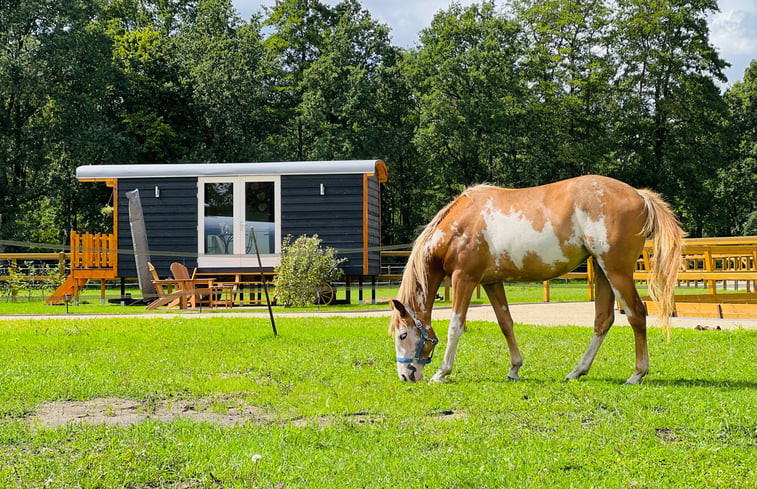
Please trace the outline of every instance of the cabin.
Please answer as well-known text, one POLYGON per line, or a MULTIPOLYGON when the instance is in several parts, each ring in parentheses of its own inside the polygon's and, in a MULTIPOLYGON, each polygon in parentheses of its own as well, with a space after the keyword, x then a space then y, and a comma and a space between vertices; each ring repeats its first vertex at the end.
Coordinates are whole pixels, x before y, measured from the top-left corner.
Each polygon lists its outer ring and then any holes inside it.
POLYGON ((319 234, 324 246, 336 248, 339 257, 348 259, 341 267, 348 277, 378 276, 380 264, 380 185, 387 180, 387 167, 382 160, 326 161, 247 163, 95 165, 77 167, 76 178, 82 182, 104 182, 113 189, 113 235, 82 235, 72 232, 71 278, 53 296, 73 295, 90 279, 125 279, 137 276, 132 240, 127 193, 138 189, 151 261, 162 276, 168 273, 170 262, 179 261, 201 273, 234 274, 259 272, 255 241, 265 270, 271 272, 278 263, 284 237, 319 234))

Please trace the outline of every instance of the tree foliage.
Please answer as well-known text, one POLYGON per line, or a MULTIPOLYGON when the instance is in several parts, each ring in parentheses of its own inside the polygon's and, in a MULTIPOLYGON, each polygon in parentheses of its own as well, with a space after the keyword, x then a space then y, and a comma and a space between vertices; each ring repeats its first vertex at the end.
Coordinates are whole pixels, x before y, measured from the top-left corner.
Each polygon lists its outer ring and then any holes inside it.
POLYGON ((98 213, 109 197, 107 188, 76 183, 74 169, 83 164, 208 162, 383 158, 391 173, 382 193, 383 242, 407 243, 445 201, 469 184, 485 182, 509 186, 535 185, 585 173, 600 173, 660 191, 672 204, 692 236, 756 233, 755 63, 725 94, 720 91, 725 64, 711 44, 705 17, 718 6, 714 0, 516 0, 505 10, 490 0, 464 7, 456 3, 437 13, 411 50, 393 46, 389 30, 355 0, 330 5, 318 0, 281 0, 248 19, 241 19, 228 0, 0 0, 0 232, 3 238, 39 242, 66 242, 68 230, 105 231, 107 221, 98 213))

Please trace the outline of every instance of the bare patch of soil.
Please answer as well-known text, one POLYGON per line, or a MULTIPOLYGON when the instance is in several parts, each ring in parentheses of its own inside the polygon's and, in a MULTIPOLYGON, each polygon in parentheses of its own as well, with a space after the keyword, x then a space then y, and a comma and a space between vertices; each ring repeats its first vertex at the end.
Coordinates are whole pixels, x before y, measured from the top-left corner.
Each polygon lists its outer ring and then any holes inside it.
MULTIPOLYGON (((60 401, 41 405, 35 413, 25 418, 35 426, 52 429, 71 423, 98 425, 126 426, 150 420, 167 422, 182 419, 219 424, 223 426, 233 426, 246 423, 277 423, 302 428, 313 426, 328 426, 341 422, 353 424, 374 424, 383 422, 383 416, 365 412, 350 413, 340 416, 296 417, 291 418, 278 416, 259 406, 245 404, 234 399, 207 398, 196 400, 171 400, 143 401, 119 398, 98 398, 85 401, 60 401)), ((431 412, 429 416, 444 421, 457 420, 465 417, 465 413, 450 411, 431 412)))
POLYGON ((116 398, 99 398, 85 401, 64 401, 49 403, 40 406, 34 415, 27 417, 30 422, 41 427, 55 428, 68 423, 100 424, 122 426, 138 423, 148 420, 167 421, 182 419, 214 423, 226 426, 231 426, 247 422, 267 422, 273 419, 271 415, 266 413, 263 408, 256 406, 229 406, 218 404, 216 400, 162 400, 155 402, 142 402, 137 400, 116 398))

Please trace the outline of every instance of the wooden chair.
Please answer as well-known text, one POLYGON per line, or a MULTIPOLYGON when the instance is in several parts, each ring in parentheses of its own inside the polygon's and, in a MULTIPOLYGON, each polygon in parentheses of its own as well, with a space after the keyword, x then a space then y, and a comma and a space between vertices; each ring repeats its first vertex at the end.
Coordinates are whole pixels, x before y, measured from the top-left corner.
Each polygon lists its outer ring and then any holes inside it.
POLYGON ((197 308, 201 301, 203 296, 210 297, 212 290, 214 279, 204 279, 198 280, 194 278, 196 271, 190 276, 187 268, 184 264, 177 262, 173 262, 170 267, 174 280, 176 280, 181 290, 185 292, 184 300, 189 300, 190 307, 197 308), (199 289, 198 286, 204 286, 199 289))
POLYGON ((165 303, 169 309, 180 305, 180 298, 175 296, 173 293, 173 289, 177 287, 177 281, 170 279, 160 279, 157 271, 152 263, 148 262, 148 268, 153 277, 152 282, 155 286, 156 291, 158 295, 158 299, 147 306, 149 310, 164 304, 158 304, 153 307, 149 307, 170 295, 172 297, 165 303))
POLYGON ((230 286, 217 283, 214 278, 196 278, 197 269, 195 269, 190 277, 187 267, 183 264, 178 262, 171 263, 171 270, 175 280, 186 294, 186 298, 190 301, 191 307, 198 307, 203 299, 207 298, 207 305, 214 308, 221 304, 227 307, 231 307, 231 301, 226 297, 231 290, 230 286))
MULTIPOLYGON (((156 292, 159 286, 162 291, 163 295, 158 290, 159 298, 148 305, 146 309, 151 310, 166 304, 169 308, 178 304, 180 309, 185 309, 189 307, 197 307, 203 297, 211 298, 213 291, 213 283, 214 279, 195 279, 189 276, 186 266, 175 261, 171 266, 171 270, 173 275, 172 279, 161 280, 157 277, 152 281, 156 284, 156 292), (162 286, 174 287, 178 290, 172 292, 166 293, 162 286)), ((152 267, 153 277, 157 276, 157 272, 153 272, 155 267, 152 267)))

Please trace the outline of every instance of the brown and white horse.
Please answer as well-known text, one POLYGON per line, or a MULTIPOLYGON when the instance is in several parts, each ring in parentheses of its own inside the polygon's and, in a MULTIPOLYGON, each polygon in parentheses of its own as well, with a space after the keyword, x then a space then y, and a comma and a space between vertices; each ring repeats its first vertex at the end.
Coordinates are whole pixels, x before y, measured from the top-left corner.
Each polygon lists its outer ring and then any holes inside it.
POLYGON ((508 379, 517 379, 522 359, 513 331, 513 321, 508 308, 503 281, 541 281, 556 277, 572 270, 591 255, 596 262, 594 334, 583 357, 566 379, 576 379, 587 373, 614 319, 614 298, 618 300, 625 311, 634 333, 636 358, 635 369, 627 383, 636 384, 647 374, 649 366, 646 333, 646 309, 634 286, 633 274, 646 237, 655 236, 650 275, 650 295, 660 303, 663 330, 669 335, 668 319, 672 313, 683 231, 667 204, 653 191, 636 189, 612 178, 589 175, 533 188, 509 189, 481 185, 469 188, 437 214, 416 240, 405 269, 397 300, 390 301, 394 311, 390 325, 390 334, 394 333, 398 374, 402 380, 420 381, 423 367, 430 362, 438 339, 431 325, 431 313, 436 293, 445 276, 451 277, 453 301, 444 358, 432 381, 442 381, 452 370, 458 343, 465 327, 466 313, 475 287, 480 283, 485 289, 509 348, 511 363, 508 379))

